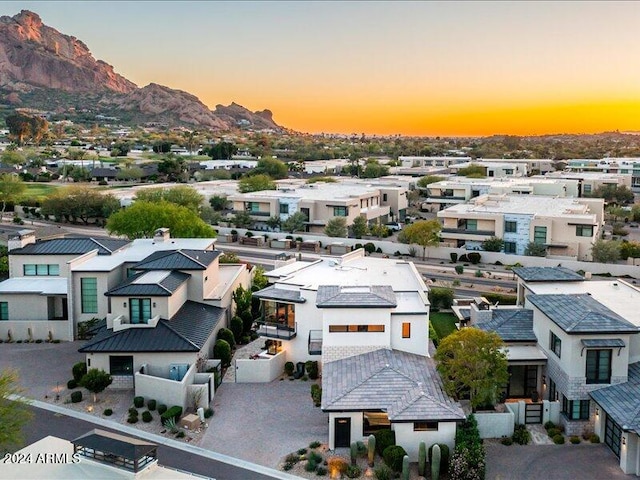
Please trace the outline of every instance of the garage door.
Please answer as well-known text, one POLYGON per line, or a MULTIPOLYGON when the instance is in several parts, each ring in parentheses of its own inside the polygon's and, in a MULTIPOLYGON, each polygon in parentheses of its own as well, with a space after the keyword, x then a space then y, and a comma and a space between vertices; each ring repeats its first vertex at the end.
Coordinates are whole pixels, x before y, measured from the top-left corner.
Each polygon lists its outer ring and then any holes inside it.
POLYGON ((620 451, 621 439, 622 431, 620 426, 608 415, 606 416, 605 431, 605 444, 611 448, 611 449, 617 457, 620 457, 620 451))

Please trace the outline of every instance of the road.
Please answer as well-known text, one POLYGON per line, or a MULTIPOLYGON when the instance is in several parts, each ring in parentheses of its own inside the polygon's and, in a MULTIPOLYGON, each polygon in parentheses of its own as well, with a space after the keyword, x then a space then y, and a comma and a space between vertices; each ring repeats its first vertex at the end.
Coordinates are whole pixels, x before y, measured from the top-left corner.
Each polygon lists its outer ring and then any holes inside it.
MULTIPOLYGON (((278 477, 261 474, 232 465, 163 445, 158 447, 158 458, 161 465, 221 480, 272 480, 278 477)), ((27 443, 32 443, 45 437, 51 435, 70 440, 74 439, 95 428, 106 430, 110 429, 85 421, 41 409, 30 407, 35 414, 34 421, 30 422, 23 430, 27 443)), ((242 444, 237 446, 242 449, 242 444)))

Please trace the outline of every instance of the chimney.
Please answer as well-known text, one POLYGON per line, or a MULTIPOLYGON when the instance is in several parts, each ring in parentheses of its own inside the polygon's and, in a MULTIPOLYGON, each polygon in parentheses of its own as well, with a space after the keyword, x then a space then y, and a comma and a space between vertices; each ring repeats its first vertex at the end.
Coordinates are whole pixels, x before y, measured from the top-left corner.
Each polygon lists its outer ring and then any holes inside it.
POLYGON ((488 302, 480 300, 480 298, 475 298, 473 303, 470 304, 470 325, 473 325, 479 321, 483 321, 490 320, 493 314, 489 307, 488 302))
POLYGON ((168 228, 158 228, 155 232, 153 238, 155 242, 164 242, 169 241, 171 237, 170 234, 170 229, 168 228))
POLYGON ((8 236, 8 249, 9 251, 17 249, 22 248, 29 244, 34 244, 36 240, 35 235, 35 231, 26 229, 17 231, 17 232, 8 236))

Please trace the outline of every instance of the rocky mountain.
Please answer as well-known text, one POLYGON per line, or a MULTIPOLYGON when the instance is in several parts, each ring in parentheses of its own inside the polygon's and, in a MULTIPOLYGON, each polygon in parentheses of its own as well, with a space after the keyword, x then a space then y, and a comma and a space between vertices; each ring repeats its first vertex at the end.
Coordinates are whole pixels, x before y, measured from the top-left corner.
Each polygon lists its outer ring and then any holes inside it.
POLYGON ((12 17, 0 16, 0 92, 6 104, 62 113, 80 111, 85 112, 106 113, 126 121, 141 123, 152 122, 170 125, 188 125, 215 130, 229 130, 240 127, 259 129, 282 129, 274 121, 270 110, 253 112, 235 103, 228 106, 217 105, 213 112, 193 94, 152 83, 142 88, 115 72, 113 66, 94 58, 86 45, 75 37, 62 34, 55 29, 44 24, 37 14, 24 10, 12 17))

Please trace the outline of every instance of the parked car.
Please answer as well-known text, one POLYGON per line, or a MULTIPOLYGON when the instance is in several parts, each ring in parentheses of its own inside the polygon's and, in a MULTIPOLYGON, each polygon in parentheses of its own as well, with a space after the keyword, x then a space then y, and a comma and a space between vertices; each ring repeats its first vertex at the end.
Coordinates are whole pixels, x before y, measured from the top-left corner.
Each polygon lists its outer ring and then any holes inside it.
POLYGON ((394 232, 399 232, 401 229, 402 231, 402 223, 392 222, 391 223, 387 223, 386 226, 388 229, 394 232))

